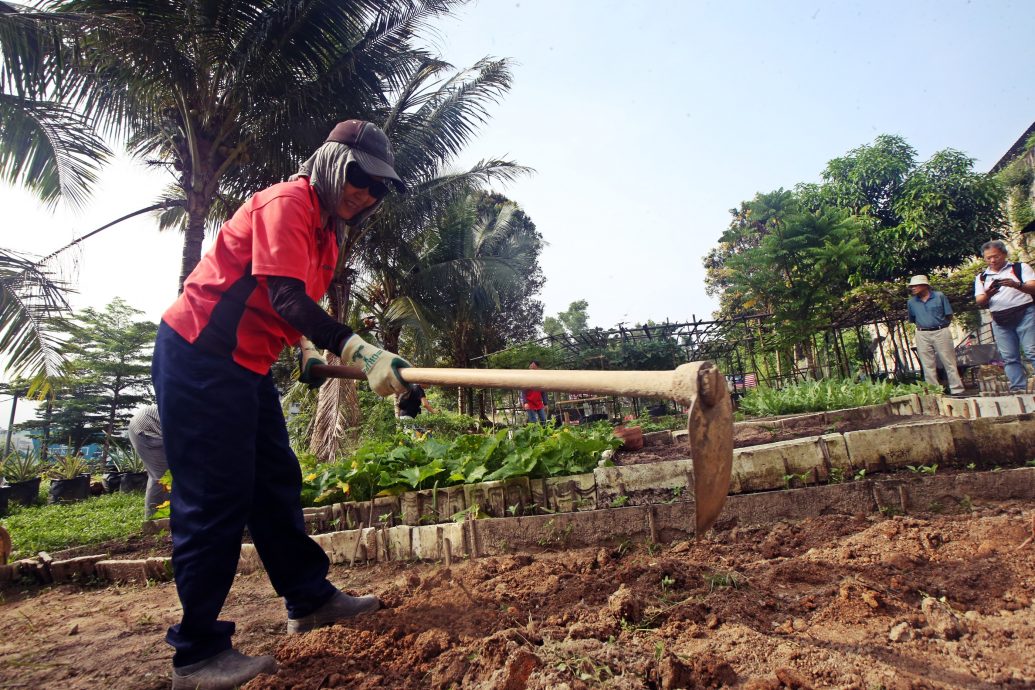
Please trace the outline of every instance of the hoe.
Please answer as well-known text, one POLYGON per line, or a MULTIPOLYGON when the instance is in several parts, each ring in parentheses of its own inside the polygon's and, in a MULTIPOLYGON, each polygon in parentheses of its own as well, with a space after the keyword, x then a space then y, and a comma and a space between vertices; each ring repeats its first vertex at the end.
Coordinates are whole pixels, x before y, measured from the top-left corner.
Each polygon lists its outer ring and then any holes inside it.
MULTIPOLYGON (((515 389, 536 389, 574 393, 589 393, 674 400, 689 407, 688 428, 694 472, 694 493, 696 517, 695 534, 699 537, 714 524, 724 505, 730 483, 733 445, 733 423, 732 404, 725 379, 712 361, 686 363, 672 371, 628 371, 463 369, 411 367, 399 370, 406 382, 425 385, 515 389)), ((328 378, 365 379, 359 367, 324 365, 313 367, 313 375, 328 378)))

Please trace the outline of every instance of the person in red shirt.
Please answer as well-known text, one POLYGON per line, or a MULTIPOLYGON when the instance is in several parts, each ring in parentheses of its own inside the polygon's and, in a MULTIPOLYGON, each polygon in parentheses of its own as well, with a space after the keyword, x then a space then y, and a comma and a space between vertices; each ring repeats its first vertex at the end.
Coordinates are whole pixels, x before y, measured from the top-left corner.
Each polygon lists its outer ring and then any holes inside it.
MULTIPOLYGON (((520 398, 527 416, 528 423, 535 423, 546 424, 547 418, 545 394, 542 390, 534 389, 530 389, 521 391, 520 398)), ((530 360, 529 369, 538 369, 539 365, 538 360, 530 360)))
POLYGON ((236 571, 243 531, 247 527, 275 590, 286 602, 289 635, 376 610, 380 605, 376 596, 346 596, 327 580, 329 561, 322 549, 306 534, 300 500, 301 470, 292 450, 270 367, 285 346, 303 345, 301 380, 315 387, 323 382, 311 377, 311 365, 323 361, 318 348, 337 352, 346 363, 361 365, 373 390, 383 396, 408 390, 398 373, 408 362, 363 340, 316 304, 328 288, 337 262, 339 238, 371 215, 392 187, 401 193, 406 188, 394 168, 394 155, 386 135, 372 123, 353 120, 339 123, 294 179, 257 192, 224 224, 211 247, 185 282, 182 294, 163 315, 155 345, 152 370, 168 463, 174 479, 171 501, 172 562, 182 610, 182 622, 169 628, 166 639, 174 648, 173 688, 233 688, 277 667, 271 656, 248 657, 232 648, 233 622, 217 620, 236 571))

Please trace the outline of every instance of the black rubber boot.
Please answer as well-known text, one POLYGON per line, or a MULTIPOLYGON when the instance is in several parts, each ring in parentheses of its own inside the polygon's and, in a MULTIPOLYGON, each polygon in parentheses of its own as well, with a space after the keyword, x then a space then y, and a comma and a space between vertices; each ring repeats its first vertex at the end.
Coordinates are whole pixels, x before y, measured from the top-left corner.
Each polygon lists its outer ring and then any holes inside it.
POLYGON ((329 601, 313 613, 298 619, 288 619, 287 634, 298 634, 355 617, 359 615, 375 611, 380 608, 380 603, 377 597, 372 595, 353 597, 337 591, 329 601))
POLYGON ((247 656, 231 648, 203 661, 173 669, 172 690, 231 690, 245 683, 262 673, 274 673, 278 666, 272 656, 247 656))

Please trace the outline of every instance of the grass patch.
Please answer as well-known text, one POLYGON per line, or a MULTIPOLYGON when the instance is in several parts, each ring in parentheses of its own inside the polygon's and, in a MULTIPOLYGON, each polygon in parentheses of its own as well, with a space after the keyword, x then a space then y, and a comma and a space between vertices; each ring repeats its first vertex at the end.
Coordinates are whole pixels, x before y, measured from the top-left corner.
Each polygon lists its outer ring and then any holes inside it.
POLYGON ((33 556, 39 551, 55 551, 71 547, 125 538, 140 533, 143 517, 143 496, 138 493, 114 493, 91 498, 78 503, 63 505, 39 505, 28 507, 10 505, 9 515, 0 521, 11 535, 13 551, 12 558, 17 559, 33 556))

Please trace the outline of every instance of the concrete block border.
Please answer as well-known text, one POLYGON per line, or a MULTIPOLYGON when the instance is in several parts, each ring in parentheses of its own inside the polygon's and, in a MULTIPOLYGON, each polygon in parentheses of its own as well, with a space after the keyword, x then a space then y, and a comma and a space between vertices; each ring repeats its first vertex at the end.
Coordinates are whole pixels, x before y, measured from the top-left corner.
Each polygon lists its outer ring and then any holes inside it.
MULTIPOLYGON (((941 416, 874 429, 822 435, 735 450, 732 492, 715 529, 834 514, 901 514, 966 507, 975 499, 1035 499, 1035 467, 999 471, 1000 464, 1022 464, 1035 458, 1035 394, 966 400, 905 396, 878 407, 911 417, 935 404, 941 416), (873 472, 934 465, 992 471, 873 479, 873 472), (788 488, 794 479, 809 488, 788 488), (1023 412, 1006 416, 1002 411, 1015 409, 1023 412)), ((661 463, 600 468, 589 474, 540 480, 521 480, 423 491, 378 499, 362 504, 339 504, 306 510, 306 519, 314 529, 363 523, 365 527, 316 534, 314 538, 334 564, 420 560, 451 562, 452 558, 497 555, 526 550, 611 543, 631 539, 658 543, 693 537, 692 461, 680 459, 661 463), (476 502, 491 518, 448 521, 476 502), (544 507, 552 514, 523 515, 526 506, 544 507)), ((172 579, 171 558, 164 557, 128 560, 111 559, 106 553, 57 559, 42 551, 38 556, 0 566, 0 586, 26 580, 45 584, 93 580, 134 583, 172 579)), ((251 573, 263 568, 253 544, 242 544, 238 573, 251 573)), ((168 522, 152 521, 152 532, 168 528, 168 522)), ((861 414, 880 414, 872 409, 861 414)))

